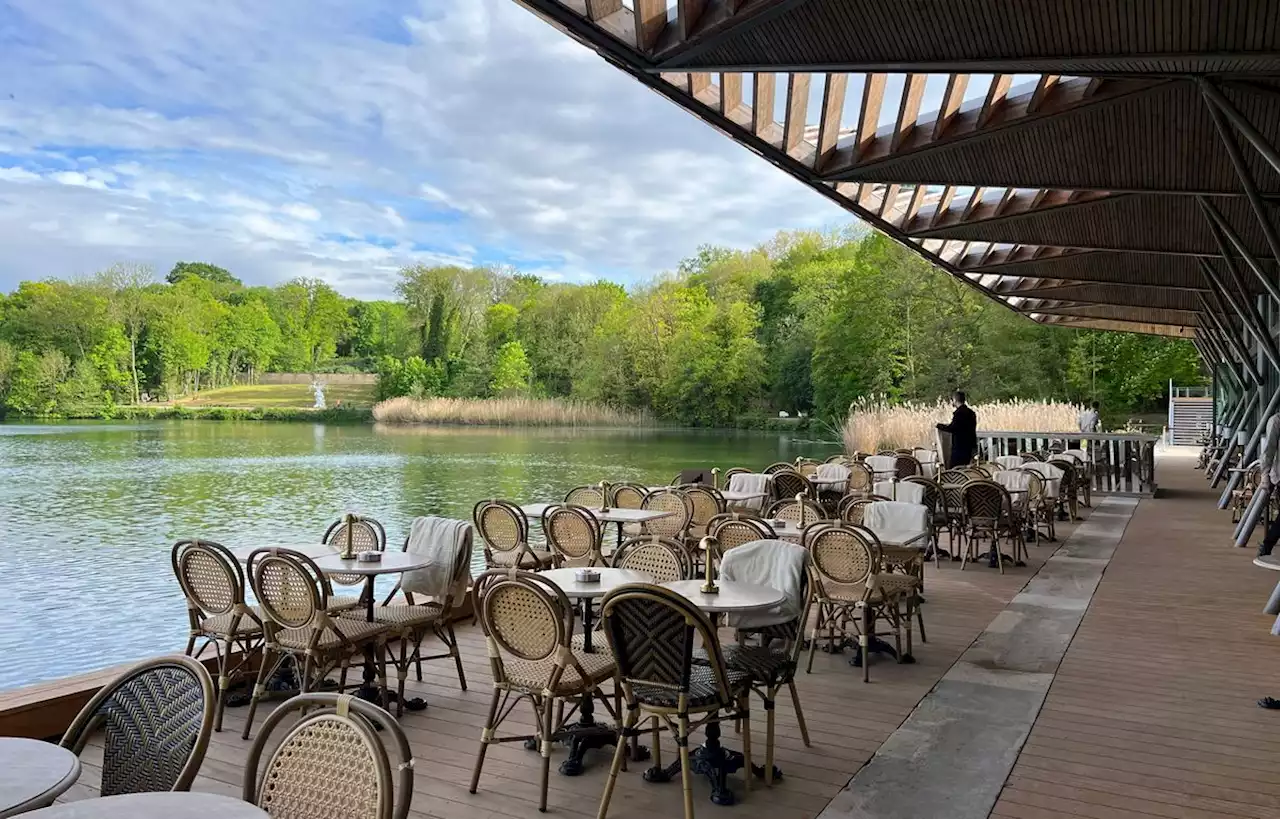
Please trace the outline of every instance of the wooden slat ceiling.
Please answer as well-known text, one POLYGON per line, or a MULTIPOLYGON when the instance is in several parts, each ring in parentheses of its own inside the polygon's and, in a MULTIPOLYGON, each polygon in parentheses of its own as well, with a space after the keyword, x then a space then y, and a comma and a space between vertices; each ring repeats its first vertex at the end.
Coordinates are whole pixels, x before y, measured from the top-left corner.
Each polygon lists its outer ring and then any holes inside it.
MULTIPOLYGON (((1237 259, 1240 278, 1229 277, 1206 211, 1213 211, 1274 280, 1271 248, 1241 184, 1204 95, 1215 89, 1271 144, 1280 143, 1280 2, 1208 0, 568 0, 517 0, 603 57, 858 216, 1000 302, 1043 323, 1185 336, 1200 325, 1210 287, 1202 262, 1208 258, 1232 291, 1266 292, 1246 264, 1237 259)), ((1280 205, 1280 173, 1233 133, 1269 218, 1280 205)))

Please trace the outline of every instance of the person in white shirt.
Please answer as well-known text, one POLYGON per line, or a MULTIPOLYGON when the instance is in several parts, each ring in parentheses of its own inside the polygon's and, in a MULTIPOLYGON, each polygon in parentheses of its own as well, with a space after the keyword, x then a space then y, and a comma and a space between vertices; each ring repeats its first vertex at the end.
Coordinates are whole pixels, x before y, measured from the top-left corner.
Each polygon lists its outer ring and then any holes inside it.
POLYGON ((1082 433, 1094 433, 1099 431, 1100 424, 1099 403, 1094 401, 1091 406, 1080 413, 1078 420, 1079 430, 1082 433))
MULTIPOLYGON (((1277 456, 1280 445, 1280 412, 1268 419, 1264 434, 1264 438, 1259 463, 1261 475, 1259 491, 1269 494, 1280 482, 1280 460, 1277 456)), ((1271 554, 1276 544, 1280 539, 1280 517, 1270 523, 1258 550, 1258 556, 1266 556, 1271 554)))

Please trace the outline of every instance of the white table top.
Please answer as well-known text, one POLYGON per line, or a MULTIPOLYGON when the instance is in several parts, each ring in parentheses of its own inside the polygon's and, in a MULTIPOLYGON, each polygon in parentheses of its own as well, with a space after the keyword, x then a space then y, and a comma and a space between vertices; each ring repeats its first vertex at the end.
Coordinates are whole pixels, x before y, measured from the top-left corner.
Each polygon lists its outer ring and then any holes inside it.
POLYGON ((355 559, 343 560, 336 552, 314 559, 316 566, 327 574, 348 574, 369 576, 382 574, 403 572, 425 567, 431 563, 433 556, 418 553, 383 551, 381 561, 371 562, 361 562, 355 559))
POLYGON ((709 595, 702 592, 701 588, 705 581, 696 579, 670 582, 661 585, 692 601, 699 609, 710 613, 747 612, 770 609, 785 601, 786 595, 781 591, 768 586, 730 581, 717 580, 718 593, 709 595))
POLYGON ((655 580, 651 575, 633 570, 601 567, 595 570, 600 573, 600 581, 592 583, 581 583, 576 578, 577 568, 565 568, 542 571, 538 575, 559 587, 568 598, 600 598, 617 587, 631 583, 651 583, 655 580))
POLYGON ((262 549, 277 549, 298 552, 314 560, 315 559, 333 554, 339 551, 334 547, 326 544, 312 542, 300 543, 271 543, 231 549, 232 555, 242 562, 247 562, 253 552, 262 549))
POLYGON ((37 819, 270 819, 267 813, 244 801, 225 796, 194 792, 154 792, 87 799, 58 805, 23 815, 37 819))
POLYGON ((1268 555, 1254 558, 1253 563, 1256 566, 1275 571, 1280 571, 1280 555, 1268 555))
POLYGON ((32 739, 0 736, 0 817, 10 817, 50 804, 77 780, 81 770, 80 761, 72 752, 57 745, 32 739))
MULTIPOLYGON (((639 523, 671 516, 675 513, 666 511, 634 509, 617 507, 611 507, 606 511, 584 507, 593 517, 602 522, 627 523, 639 523)), ((519 507, 530 518, 539 518, 547 508, 562 504, 542 503, 531 503, 519 507)))

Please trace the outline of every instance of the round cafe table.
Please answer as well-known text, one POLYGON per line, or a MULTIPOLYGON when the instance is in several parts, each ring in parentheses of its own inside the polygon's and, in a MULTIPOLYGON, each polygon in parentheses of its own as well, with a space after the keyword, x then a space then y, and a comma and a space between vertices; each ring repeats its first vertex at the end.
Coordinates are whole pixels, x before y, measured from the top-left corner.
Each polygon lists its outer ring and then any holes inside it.
POLYGON ((154 792, 87 799, 58 805, 23 815, 35 819, 270 819, 266 812, 242 800, 214 794, 190 792, 154 792))
MULTIPOLYGON (((576 578, 577 568, 562 568, 539 572, 538 576, 557 586, 569 599, 582 600, 583 652, 594 653, 593 636, 594 626, 592 601, 601 598, 613 589, 631 583, 653 583, 653 577, 645 573, 631 570, 602 567, 595 569, 601 577, 597 582, 581 582, 576 578)), ((580 700, 578 722, 565 727, 571 734, 570 756, 559 766, 560 774, 568 776, 580 775, 584 769, 582 761, 586 751, 615 744, 618 740, 617 728, 594 721, 594 698, 585 691, 580 700)))
POLYGON ((17 737, 1 737, 0 742, 0 817, 10 817, 49 805, 78 779, 81 769, 79 759, 70 751, 52 743, 17 737))
MULTIPOLYGON (((1266 555, 1264 556, 1258 556, 1253 559, 1253 565, 1272 571, 1280 571, 1280 555, 1266 555)), ((1271 710, 1275 710, 1280 709, 1280 699, 1269 696, 1265 696, 1256 702, 1260 707, 1271 710)))
MULTIPOLYGON (((704 580, 685 580, 663 583, 663 587, 675 592, 714 617, 729 613, 747 613, 768 610, 786 601, 786 593, 768 586, 731 581, 717 581, 718 593, 708 595, 702 591, 704 580)), ((705 731, 706 742, 690 752, 690 763, 694 773, 706 776, 711 785, 711 801, 718 805, 732 805, 735 801, 735 795, 727 786, 727 776, 741 769, 745 761, 741 752, 725 749, 720 742, 721 731, 718 721, 707 724, 705 731)), ((664 768, 653 767, 644 772, 644 780, 651 782, 667 782, 680 773, 679 760, 664 768)), ((756 771, 749 771, 746 776, 756 775, 756 771)))

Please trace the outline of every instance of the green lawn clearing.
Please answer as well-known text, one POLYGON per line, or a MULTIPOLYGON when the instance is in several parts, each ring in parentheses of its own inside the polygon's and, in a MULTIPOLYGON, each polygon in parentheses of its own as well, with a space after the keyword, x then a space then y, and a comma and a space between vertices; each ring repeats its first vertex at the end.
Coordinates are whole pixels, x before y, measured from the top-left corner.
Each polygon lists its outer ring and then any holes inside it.
MULTIPOLYGON (((282 385, 254 385, 238 386, 202 391, 193 396, 176 400, 175 405, 197 407, 221 406, 230 407, 275 407, 308 408, 314 406, 314 397, 308 384, 286 384, 282 385)), ((340 405, 346 407, 371 406, 374 402, 374 385, 350 384, 328 385, 324 391, 327 406, 331 408, 340 405)))

